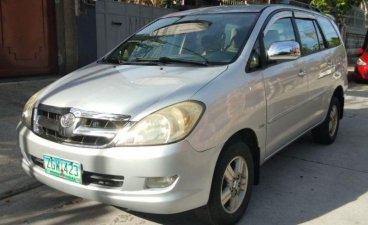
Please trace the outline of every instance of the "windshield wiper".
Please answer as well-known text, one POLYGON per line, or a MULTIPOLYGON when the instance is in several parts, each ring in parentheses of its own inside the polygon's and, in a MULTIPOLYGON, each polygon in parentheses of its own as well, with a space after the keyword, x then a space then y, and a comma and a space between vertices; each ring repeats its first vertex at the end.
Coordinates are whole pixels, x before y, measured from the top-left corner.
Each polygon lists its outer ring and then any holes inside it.
POLYGON ((201 62, 189 60, 181 59, 166 57, 162 57, 158 58, 136 58, 136 61, 141 62, 159 62, 164 64, 173 63, 191 64, 193 65, 208 66, 209 64, 208 60, 201 62))

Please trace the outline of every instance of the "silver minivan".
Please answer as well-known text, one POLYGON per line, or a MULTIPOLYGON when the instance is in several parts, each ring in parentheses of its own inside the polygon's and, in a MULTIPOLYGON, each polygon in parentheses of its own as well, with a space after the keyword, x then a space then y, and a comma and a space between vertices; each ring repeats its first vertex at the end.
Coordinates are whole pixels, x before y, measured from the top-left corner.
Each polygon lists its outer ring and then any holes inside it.
POLYGON ((211 224, 233 224, 241 218, 250 199, 253 184, 258 184, 260 166, 273 155, 305 133, 311 131, 314 141, 323 144, 332 144, 336 137, 340 120, 343 116, 344 96, 347 86, 347 63, 346 52, 338 30, 332 18, 311 10, 285 5, 240 5, 204 8, 174 13, 160 18, 137 32, 98 61, 65 76, 36 93, 25 105, 22 120, 17 129, 19 133, 19 144, 23 155, 22 166, 27 173, 46 185, 70 194, 141 212, 167 214, 196 209, 206 215, 211 224))

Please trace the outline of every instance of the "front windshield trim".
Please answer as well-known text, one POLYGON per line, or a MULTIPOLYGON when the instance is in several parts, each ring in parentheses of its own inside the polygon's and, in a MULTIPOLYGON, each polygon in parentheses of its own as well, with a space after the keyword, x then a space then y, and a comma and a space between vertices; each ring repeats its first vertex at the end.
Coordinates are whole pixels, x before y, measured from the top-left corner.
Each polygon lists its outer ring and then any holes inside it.
MULTIPOLYGON (((207 66, 227 65, 231 64, 237 60, 244 50, 244 48, 249 39, 249 38, 253 31, 260 14, 259 12, 235 12, 230 13, 226 12, 219 13, 212 13, 204 14, 206 13, 195 15, 196 16, 200 16, 209 15, 213 16, 225 14, 251 14, 255 16, 251 18, 250 25, 242 40, 241 44, 239 46, 238 50, 234 56, 228 61, 210 61, 205 57, 202 58, 206 59, 207 66)), ((173 15, 173 16, 159 18, 151 23, 148 24, 141 29, 137 32, 126 39, 124 41, 98 61, 96 62, 105 62, 119 49, 125 44, 131 42, 143 42, 141 41, 132 39, 135 37, 142 34, 142 31, 154 23, 160 20, 167 19, 173 19, 176 21, 174 22, 158 28, 156 30, 176 24, 188 23, 197 22, 202 22, 210 24, 213 22, 201 19, 182 21, 181 20, 194 15, 183 15, 177 16, 173 15)), ((134 64, 134 60, 130 60, 132 61, 127 61, 122 63, 122 65, 127 64, 134 64)), ((172 58, 170 55, 164 55, 160 57, 165 57, 172 58)))

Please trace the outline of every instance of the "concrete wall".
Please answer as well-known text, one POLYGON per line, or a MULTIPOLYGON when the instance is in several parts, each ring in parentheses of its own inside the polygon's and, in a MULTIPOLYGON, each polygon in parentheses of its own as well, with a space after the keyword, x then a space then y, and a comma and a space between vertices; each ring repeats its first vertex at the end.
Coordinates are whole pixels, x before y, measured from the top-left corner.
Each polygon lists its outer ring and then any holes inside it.
POLYGON ((77 32, 75 12, 75 1, 69 1, 55 0, 56 21, 57 33, 58 62, 59 72, 62 75, 70 72, 74 70, 78 67, 78 53, 77 32))
POLYGON ((78 49, 78 67, 84 66, 94 61, 96 61, 97 57, 97 49, 96 26, 96 14, 95 5, 91 4, 85 4, 81 3, 78 8, 76 20, 77 27, 78 49))
POLYGON ((103 55, 143 26, 155 19, 161 16, 175 11, 175 10, 123 3, 110 0, 100 0, 93 4, 86 4, 82 1, 76 0, 70 0, 66 1, 60 0, 55 0, 56 21, 57 35, 58 59, 58 74, 63 75, 92 62, 103 55))
POLYGON ((97 42, 97 57, 101 57, 136 31, 148 23, 159 17, 170 13, 176 11, 176 10, 139 5, 117 2, 110 0, 102 0, 96 2, 96 20, 97 42))

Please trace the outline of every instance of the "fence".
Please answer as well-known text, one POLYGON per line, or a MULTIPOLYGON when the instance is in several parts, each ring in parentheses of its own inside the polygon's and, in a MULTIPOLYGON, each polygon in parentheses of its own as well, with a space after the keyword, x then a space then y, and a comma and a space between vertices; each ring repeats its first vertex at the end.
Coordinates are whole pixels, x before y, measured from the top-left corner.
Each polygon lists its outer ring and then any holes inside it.
POLYGON ((96 21, 97 43, 97 56, 101 57, 115 46, 121 42, 147 23, 159 17, 175 11, 175 10, 142 5, 138 5, 120 2, 116 2, 111 0, 96 1, 96 21))
POLYGON ((357 7, 354 7, 345 17, 346 28, 345 41, 345 45, 348 53, 349 63, 353 65, 358 57, 357 53, 357 49, 362 47, 367 29, 368 22, 367 17, 365 11, 357 7))

